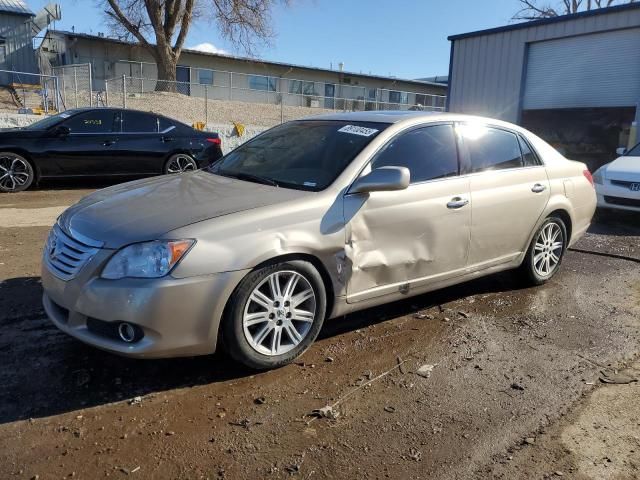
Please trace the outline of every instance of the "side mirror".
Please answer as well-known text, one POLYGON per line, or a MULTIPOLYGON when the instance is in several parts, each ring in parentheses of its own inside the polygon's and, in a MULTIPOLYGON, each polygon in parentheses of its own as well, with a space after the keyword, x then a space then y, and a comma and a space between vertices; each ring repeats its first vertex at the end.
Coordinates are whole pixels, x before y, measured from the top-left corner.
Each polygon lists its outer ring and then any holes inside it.
POLYGON ((368 174, 357 179, 349 190, 349 193, 367 193, 379 191, 391 191, 404 190, 409 186, 410 180, 410 171, 405 167, 386 166, 378 168, 373 170, 368 174))
POLYGON ((622 156, 626 154, 627 153, 627 149, 624 147, 620 147, 616 149, 616 154, 620 156, 622 156))
POLYGON ((70 130, 69 127, 62 125, 53 128, 53 134, 56 136, 66 136, 70 134, 70 130))

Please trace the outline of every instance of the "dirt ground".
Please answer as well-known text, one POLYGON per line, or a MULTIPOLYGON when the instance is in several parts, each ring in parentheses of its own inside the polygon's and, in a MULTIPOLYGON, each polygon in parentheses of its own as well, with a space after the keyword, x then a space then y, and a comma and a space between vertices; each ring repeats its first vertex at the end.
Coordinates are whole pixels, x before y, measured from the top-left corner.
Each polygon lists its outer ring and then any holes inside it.
POLYGON ((239 367, 221 352, 208 357, 153 361, 123 359, 88 347, 59 332, 45 317, 40 304, 39 268, 42 244, 59 208, 69 205, 89 190, 64 186, 0 197, 0 478, 178 478, 275 479, 279 478, 508 479, 543 478, 640 479, 640 384, 632 381, 640 376, 640 216, 601 214, 585 238, 566 256, 560 273, 544 287, 522 288, 511 273, 506 273, 329 321, 317 341, 299 362, 278 370, 257 374, 239 367), (336 418, 314 418, 312 411, 331 405, 336 418), (427 365, 432 374, 417 375, 418 368, 427 365))

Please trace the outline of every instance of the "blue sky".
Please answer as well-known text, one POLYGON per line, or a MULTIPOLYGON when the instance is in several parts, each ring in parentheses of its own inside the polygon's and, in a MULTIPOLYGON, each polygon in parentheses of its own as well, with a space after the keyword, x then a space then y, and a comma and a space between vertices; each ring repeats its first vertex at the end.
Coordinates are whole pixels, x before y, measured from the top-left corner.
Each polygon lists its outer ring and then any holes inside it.
MULTIPOLYGON (((518 9, 518 0, 294 0, 289 8, 278 7, 273 14, 274 29, 277 34, 271 45, 259 49, 257 56, 263 59, 326 68, 344 61, 346 71, 396 76, 400 78, 418 78, 448 73, 449 53, 448 35, 509 24, 512 16, 518 9)), ((63 18, 55 27, 70 30, 73 25, 76 31, 88 33, 107 32, 100 9, 95 0, 58 0, 62 7, 63 18)), ((192 26, 186 47, 207 44, 232 54, 243 55, 243 51, 222 40, 214 25, 207 22, 201 22, 192 26)), ((51 0, 26 0, 35 12, 51 0)))

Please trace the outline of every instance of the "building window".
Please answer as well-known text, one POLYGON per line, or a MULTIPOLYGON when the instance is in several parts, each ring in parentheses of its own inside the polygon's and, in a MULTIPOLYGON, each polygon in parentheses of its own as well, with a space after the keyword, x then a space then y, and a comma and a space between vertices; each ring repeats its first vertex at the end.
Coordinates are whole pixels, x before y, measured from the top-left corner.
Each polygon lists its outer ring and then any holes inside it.
POLYGON ((301 94, 302 92, 302 82, 297 80, 289 80, 289 93, 294 94, 301 94))
POLYGON ((294 94, 302 94, 312 96, 318 96, 319 94, 315 88, 315 83, 310 81, 289 80, 289 93, 294 94))
POLYGON ((404 104, 408 104, 408 92, 394 91, 389 91, 389 102, 392 103, 404 104))
POLYGON ((368 91, 368 98, 369 100, 373 100, 375 101, 377 97, 377 89, 373 88, 369 88, 368 91))
POLYGON ((256 90, 269 91, 273 92, 277 91, 277 80, 275 77, 271 77, 254 75, 249 75, 249 89, 256 90))
POLYGON ((203 69, 199 69, 198 72, 199 78, 199 82, 200 84, 209 85, 213 85, 214 73, 212 70, 203 69))

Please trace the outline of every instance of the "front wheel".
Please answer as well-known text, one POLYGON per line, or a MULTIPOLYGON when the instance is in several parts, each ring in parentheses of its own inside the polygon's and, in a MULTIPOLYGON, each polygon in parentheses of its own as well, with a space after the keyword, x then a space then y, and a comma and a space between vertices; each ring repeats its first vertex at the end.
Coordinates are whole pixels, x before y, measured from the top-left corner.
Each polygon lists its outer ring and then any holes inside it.
POLYGON ((17 154, 9 152, 0 152, 0 192, 11 193, 23 191, 29 188, 33 182, 35 176, 32 165, 23 157, 17 154))
POLYGON ((190 155, 183 153, 179 153, 171 156, 168 160, 165 165, 164 172, 166 174, 171 174, 182 173, 190 171, 194 171, 198 169, 197 163, 195 161, 190 155))
POLYGON ((549 217, 543 223, 536 232, 531 242, 523 263, 520 268, 523 275, 528 282, 537 285, 543 284, 553 277, 557 273, 567 246, 567 230, 564 221, 558 217, 549 217))
POLYGON ((230 307, 223 322, 222 331, 225 348, 235 360, 253 369, 268 369, 285 365, 300 355, 310 346, 317 336, 322 326, 326 310, 326 293, 321 276, 311 263, 303 261, 291 261, 265 267, 250 273, 242 281, 230 299, 230 307))

